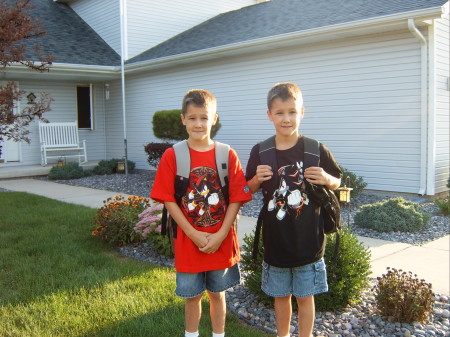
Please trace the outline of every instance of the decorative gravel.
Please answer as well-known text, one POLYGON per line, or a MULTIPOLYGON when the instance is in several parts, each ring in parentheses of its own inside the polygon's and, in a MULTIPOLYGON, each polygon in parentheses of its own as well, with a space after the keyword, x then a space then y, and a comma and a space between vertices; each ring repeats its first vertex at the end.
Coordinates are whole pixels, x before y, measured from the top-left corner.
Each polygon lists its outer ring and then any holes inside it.
MULTIPOLYGON (((337 312, 316 313, 314 336, 340 337, 345 336, 357 337, 384 336, 425 336, 450 336, 450 306, 448 296, 436 294, 433 313, 425 324, 416 323, 412 324, 394 322, 391 318, 379 317, 376 308, 374 294, 369 289, 362 294, 361 301, 337 312)), ((429 199, 420 196, 400 195, 406 199, 419 203, 421 211, 431 214, 432 218, 426 229, 415 233, 381 233, 371 230, 359 228, 353 224, 353 218, 358 209, 362 205, 376 202, 399 195, 390 193, 385 194, 364 192, 350 202, 350 209, 343 207, 342 212, 343 219, 346 223, 349 216, 351 229, 356 235, 417 245, 423 244, 449 234, 449 218, 439 215, 437 206, 429 199)), ((265 331, 275 334, 275 324, 273 307, 261 304, 248 290, 244 283, 227 291, 227 305, 229 309, 244 321, 265 331)), ((154 171, 138 170, 134 174, 129 174, 127 183, 124 175, 117 174, 102 176, 94 176, 65 181, 53 181, 71 185, 87 187, 143 196, 148 197, 154 176, 154 171)), ((120 249, 121 254, 142 261, 169 267, 173 267, 173 259, 161 256, 155 252, 150 244, 142 243, 127 246, 120 249)), ((242 210, 243 215, 257 218, 262 202, 262 195, 257 192, 251 202, 247 203, 242 210)), ((295 313, 292 318, 291 333, 297 337, 297 320, 295 313)), ((48 179, 43 177, 36 179, 48 179)))

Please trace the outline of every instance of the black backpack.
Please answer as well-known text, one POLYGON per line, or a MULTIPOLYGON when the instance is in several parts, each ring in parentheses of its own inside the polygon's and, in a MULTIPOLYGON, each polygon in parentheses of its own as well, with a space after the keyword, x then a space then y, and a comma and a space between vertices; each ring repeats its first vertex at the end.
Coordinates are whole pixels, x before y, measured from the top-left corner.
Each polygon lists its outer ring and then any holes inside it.
MULTIPOLYGON (((180 205, 182 198, 185 194, 189 185, 190 163, 190 156, 189 149, 186 139, 173 145, 176 159, 177 171, 175 181, 175 198, 178 205, 180 205)), ((215 156, 218 175, 220 179, 221 190, 227 203, 229 199, 228 188, 228 161, 230 146, 219 142, 215 142, 215 156)), ((161 235, 167 235, 171 241, 172 253, 174 253, 173 244, 173 240, 177 235, 177 224, 174 220, 168 213, 166 207, 163 208, 161 223, 161 235)))
MULTIPOLYGON (((340 206, 339 201, 333 191, 331 191, 324 186, 312 184, 305 180, 306 192, 316 204, 320 205, 323 216, 324 224, 324 230, 325 234, 337 233, 335 252, 336 255, 340 238, 338 232, 341 227, 340 214, 340 206)), ((262 183, 261 186, 264 198, 264 205, 260 213, 258 218, 253 249, 253 259, 257 257, 260 232, 263 224, 263 220, 267 207, 267 203, 276 189, 277 179, 273 178, 262 183)), ((276 154, 275 140, 275 136, 273 136, 259 143, 259 151, 260 163, 263 165, 270 165, 274 173, 278 170, 278 166, 276 154)), ((304 146, 304 158, 303 163, 305 169, 312 166, 319 166, 320 156, 320 152, 319 148, 320 144, 318 140, 303 136, 304 146)))

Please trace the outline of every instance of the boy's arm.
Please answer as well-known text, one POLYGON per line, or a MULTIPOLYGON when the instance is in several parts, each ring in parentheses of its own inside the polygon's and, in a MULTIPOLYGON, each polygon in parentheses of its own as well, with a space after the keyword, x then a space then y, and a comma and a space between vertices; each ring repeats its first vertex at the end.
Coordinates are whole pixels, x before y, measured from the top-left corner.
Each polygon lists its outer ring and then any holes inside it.
POLYGON ((333 176, 327 173, 323 168, 319 167, 308 167, 304 172, 304 176, 308 182, 318 185, 322 185, 326 186, 330 190, 334 190, 339 187, 341 183, 341 179, 333 176))
POLYGON ((209 234, 208 241, 207 245, 200 249, 201 252, 208 253, 212 253, 216 252, 219 248, 221 244, 228 234, 230 229, 234 222, 241 206, 241 202, 236 202, 228 205, 226 213, 221 228, 215 233, 209 234))
POLYGON ((254 193, 258 191, 262 182, 266 181, 271 179, 273 174, 271 166, 267 165, 258 165, 256 171, 256 173, 247 183, 250 189, 251 193, 254 193))
POLYGON ((208 237, 209 233, 199 231, 194 228, 189 222, 184 215, 177 203, 174 202, 164 201, 165 206, 172 217, 178 225, 183 231, 194 243, 199 249, 206 246, 208 242, 208 237))

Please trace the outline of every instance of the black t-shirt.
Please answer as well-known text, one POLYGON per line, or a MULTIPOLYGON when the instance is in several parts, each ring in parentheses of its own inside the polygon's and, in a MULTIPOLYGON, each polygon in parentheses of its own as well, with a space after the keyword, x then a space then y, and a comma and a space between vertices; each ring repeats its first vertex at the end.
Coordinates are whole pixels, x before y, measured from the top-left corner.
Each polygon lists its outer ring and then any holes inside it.
MULTIPOLYGON (((269 265, 284 268, 289 268, 301 266, 312 263, 322 258, 324 253, 325 239, 323 227, 323 219, 320 213, 320 209, 307 194, 305 188, 303 172, 304 143, 301 136, 296 145, 286 150, 276 150, 278 169, 274 174, 272 179, 276 179, 275 190, 272 195, 268 196, 268 204, 263 205, 267 209, 263 222, 264 259, 269 265)), ((320 159, 319 166, 331 175, 341 179, 342 173, 330 151, 326 146, 320 143, 320 159)), ((257 166, 261 164, 259 156, 259 143, 252 148, 246 171, 246 179, 250 180, 256 173, 257 166)))

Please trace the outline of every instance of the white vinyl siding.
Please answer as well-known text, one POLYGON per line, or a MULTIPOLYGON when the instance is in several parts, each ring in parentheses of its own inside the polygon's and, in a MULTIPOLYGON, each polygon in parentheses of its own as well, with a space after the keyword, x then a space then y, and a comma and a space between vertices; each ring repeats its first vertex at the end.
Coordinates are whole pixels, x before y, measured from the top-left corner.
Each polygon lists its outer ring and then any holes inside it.
MULTIPOLYGON (((152 136, 151 122, 153 113, 158 110, 180 108, 182 96, 190 88, 204 88, 212 91, 218 99, 218 110, 222 127, 215 139, 228 143, 237 151, 243 165, 246 165, 251 147, 257 142, 273 134, 273 127, 266 117, 266 95, 271 86, 280 81, 293 81, 299 84, 304 94, 305 108, 305 117, 299 129, 302 133, 319 139, 329 147, 341 165, 363 177, 368 184, 369 189, 415 193, 419 191, 420 151, 420 49, 416 40, 407 30, 389 35, 367 36, 344 41, 330 41, 317 46, 301 46, 297 48, 283 49, 241 57, 236 57, 151 73, 127 77, 127 114, 129 157, 141 168, 148 168, 143 147, 147 142, 160 141, 152 136)), ((108 154, 117 151, 108 143, 108 154)))
POLYGON ((119 54, 121 54, 120 25, 120 0, 79 0, 70 3, 71 8, 92 28, 100 35, 105 42, 119 54))
POLYGON ((436 97, 435 110, 436 115, 435 152, 435 192, 439 193, 447 190, 446 184, 448 183, 450 162, 449 143, 450 145, 449 130, 450 121, 449 116, 450 97, 449 78, 450 74, 449 57, 450 53, 449 46, 449 38, 450 34, 449 25, 449 16, 440 20, 436 20, 435 39, 436 44, 435 49, 436 54, 435 61, 436 84, 435 82, 436 97))
POLYGON ((135 0, 131 1, 127 1, 128 43, 128 58, 135 56, 174 36, 219 14, 240 8, 249 5, 255 4, 255 0, 225 0, 221 1, 213 0, 193 0, 189 1, 181 0, 175 0, 163 2, 159 1, 135 0))
MULTIPOLYGON (((77 115, 76 104, 76 89, 77 83, 65 81, 32 81, 20 80, 21 89, 26 91, 25 97, 29 92, 33 92, 39 99, 40 93, 45 92, 49 93, 54 100, 51 104, 51 111, 44 113, 43 117, 47 119, 51 122, 63 122, 76 121, 77 115)), ((95 120, 96 130, 79 130, 79 137, 80 141, 86 138, 88 161, 105 159, 105 148, 104 144, 105 134, 103 90, 102 90, 103 84, 94 84, 94 108, 96 109, 95 120)), ((36 121, 31 123, 29 127, 31 143, 29 144, 22 142, 22 165, 34 165, 41 162, 40 155, 40 148, 38 126, 38 122, 36 121)), ((24 97, 21 103, 22 108, 26 107, 26 98, 24 97)), ((51 160, 48 165, 55 164, 51 160)))

